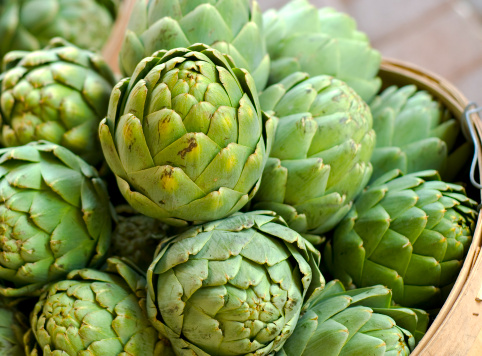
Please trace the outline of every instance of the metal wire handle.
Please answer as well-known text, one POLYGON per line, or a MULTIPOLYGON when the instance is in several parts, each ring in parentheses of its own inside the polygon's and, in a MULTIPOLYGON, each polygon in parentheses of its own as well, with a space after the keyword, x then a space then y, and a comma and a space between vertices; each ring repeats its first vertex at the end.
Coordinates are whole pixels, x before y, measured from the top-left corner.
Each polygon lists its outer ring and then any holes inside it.
POLYGON ((475 147, 474 151, 474 155, 472 161, 470 171, 470 180, 472 185, 478 189, 482 189, 482 184, 476 181, 475 176, 475 170, 477 166, 478 160, 478 153, 480 148, 479 141, 479 137, 474 127, 474 123, 471 117, 473 114, 477 114, 478 118, 480 119, 479 113, 482 112, 482 107, 478 107, 475 102, 470 102, 467 106, 464 111, 465 120, 466 120, 473 143, 475 147))

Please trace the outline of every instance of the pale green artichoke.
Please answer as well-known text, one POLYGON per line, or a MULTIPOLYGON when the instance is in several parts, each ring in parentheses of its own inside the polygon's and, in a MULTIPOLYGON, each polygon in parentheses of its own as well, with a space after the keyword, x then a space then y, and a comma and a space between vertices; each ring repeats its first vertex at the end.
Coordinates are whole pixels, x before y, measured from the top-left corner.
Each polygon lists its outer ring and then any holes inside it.
POLYGON ((257 3, 253 1, 250 9, 251 0, 169 0, 165 1, 153 0, 137 0, 131 15, 129 24, 121 50, 119 60, 121 69, 125 75, 131 76, 139 62, 159 50, 169 50, 180 47, 187 47, 197 43, 203 43, 231 56, 236 66, 248 70, 253 77, 258 90, 262 90, 266 85, 268 79, 270 64, 262 32, 262 15, 257 3))
POLYGON ((25 316, 21 313, 13 306, 9 305, 12 302, 5 300, 0 297, 0 355, 5 356, 25 356, 23 338, 28 327, 28 323, 25 316))
POLYGON ((356 201, 354 207, 333 233, 333 240, 328 242, 325 248, 323 261, 332 275, 341 280, 347 288, 362 287, 378 284, 384 284, 393 291, 393 298, 396 303, 409 307, 420 307, 430 309, 440 307, 451 289, 456 279, 471 241, 475 226, 477 203, 466 196, 463 187, 441 181, 436 171, 425 171, 401 176, 399 171, 395 170, 382 176, 369 187, 356 201))
POLYGON ((230 215, 242 208, 257 191, 264 166, 268 157, 275 128, 275 120, 268 118, 263 122, 256 89, 251 76, 243 69, 238 69, 221 53, 204 45, 197 45, 184 49, 176 49, 168 52, 162 51, 154 56, 144 59, 138 66, 132 78, 123 79, 113 90, 107 118, 102 121, 99 129, 101 142, 106 160, 116 177, 121 192, 131 206, 139 212, 172 225, 184 225, 188 223, 214 220, 230 215))
POLYGON ((416 342, 414 335, 418 333, 424 333, 428 325, 428 314, 420 310, 416 311, 406 308, 395 307, 391 306, 392 292, 382 285, 346 291, 339 281, 334 280, 328 283, 325 288, 311 304, 301 317, 294 332, 284 345, 282 350, 275 355, 280 356, 306 356, 321 355, 326 356, 351 355, 355 356, 366 355, 374 356, 407 355, 414 349, 416 342))
POLYGON ((52 284, 42 296, 31 314, 31 326, 37 342, 37 347, 45 356, 58 355, 100 355, 104 356, 127 355, 165 356, 172 355, 169 345, 161 340, 157 331, 148 321, 145 308, 146 288, 145 276, 129 263, 118 258, 110 258, 105 271, 86 269, 72 271, 65 280, 52 284))
POLYGON ((266 89, 260 96, 261 108, 280 118, 269 160, 264 171, 259 191, 253 200, 255 209, 273 210, 282 216, 292 229, 302 233, 321 234, 331 230, 348 213, 354 199, 363 189, 369 180, 372 170, 369 162, 375 142, 375 135, 372 129, 372 118, 368 107, 354 91, 343 82, 328 76, 319 76, 308 79, 304 73, 294 73, 281 82, 266 89))
POLYGON ((148 315, 151 322, 161 333, 169 338, 176 354, 206 356, 213 355, 271 355, 282 347, 295 328, 302 307, 318 294, 324 285, 324 280, 318 268, 319 254, 313 246, 300 235, 286 226, 283 220, 271 212, 238 213, 228 218, 192 228, 163 244, 158 255, 148 270, 148 315))
POLYGON ((59 38, 52 40, 45 49, 32 52, 17 51, 11 52, 3 59, 7 69, 0 77, 0 109, 2 129, 1 142, 5 147, 19 146, 36 140, 45 140, 62 145, 93 165, 100 162, 102 158, 97 131, 99 123, 107 112, 109 97, 115 82, 112 72, 100 55, 76 47, 59 38))
POLYGON ((472 145, 466 141, 461 144, 456 142, 459 137, 460 126, 457 120, 453 118, 449 112, 426 91, 417 90, 416 85, 408 85, 400 88, 392 86, 386 89, 370 103, 373 119, 373 127, 377 135, 376 146, 372 156, 373 173, 372 180, 393 169, 399 169, 404 173, 410 173, 430 169, 438 170, 444 180, 451 181, 468 160, 473 150, 472 145))
POLYGON ((120 0, 1 0, 0 5, 0 60, 8 52, 14 50, 38 50, 48 44, 51 38, 59 36, 80 47, 88 49, 97 50, 103 46, 108 37, 116 16, 120 0))
POLYGON ((0 294, 6 296, 39 295, 44 285, 63 278, 72 270, 89 266, 97 266, 105 258, 110 241, 111 227, 111 216, 109 200, 104 183, 93 168, 65 148, 49 143, 33 143, 27 146, 0 149, 0 294))
POLYGON ((331 8, 324 8, 318 9, 310 4, 308 0, 293 0, 278 11, 270 10, 263 14, 264 29, 267 47, 271 60, 271 66, 269 83, 273 84, 280 81, 290 74, 299 71, 307 72, 310 76, 323 75, 330 75, 345 82, 351 87, 366 101, 370 100, 380 89, 381 81, 377 76, 382 58, 379 52, 371 48, 368 37, 364 33, 357 31, 355 21, 346 14, 338 12, 331 8))

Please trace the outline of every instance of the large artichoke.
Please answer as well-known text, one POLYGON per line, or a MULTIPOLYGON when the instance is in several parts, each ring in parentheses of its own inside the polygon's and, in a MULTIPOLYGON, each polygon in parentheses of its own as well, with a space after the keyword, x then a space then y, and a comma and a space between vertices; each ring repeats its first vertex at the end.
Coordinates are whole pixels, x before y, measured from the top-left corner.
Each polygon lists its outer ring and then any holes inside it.
POLYGON ((281 82, 266 89, 260 96, 261 107, 280 118, 270 156, 264 172, 259 191, 254 199, 254 208, 272 210, 282 215, 290 227, 301 233, 321 234, 333 228, 348 212, 354 199, 368 182, 372 169, 369 162, 375 142, 375 137, 372 127, 372 118, 368 107, 354 91, 343 82, 328 76, 319 76, 308 79, 304 73, 296 73, 286 78, 281 82))
POLYGON ((51 38, 60 36, 80 47, 95 50, 100 49, 106 41, 108 37, 116 16, 120 0, 1 0, 0 5, 0 60, 8 52, 14 50, 26 50, 30 51, 37 50, 47 45, 51 38))
POLYGON ((441 181, 436 171, 426 171, 400 176, 399 171, 395 170, 382 176, 360 195, 351 211, 334 232, 332 241, 328 242, 324 251, 324 262, 333 276, 341 280, 347 288, 360 287, 382 284, 392 289, 394 301, 401 305, 411 307, 437 308, 442 304, 456 279, 471 241, 475 226, 477 203, 466 196, 463 187, 441 181))
POLYGON ((346 291, 341 283, 335 280, 328 283, 325 288, 311 304, 301 317, 294 332, 277 356, 307 356, 320 355, 327 356, 350 355, 368 355, 372 356, 395 355, 409 355, 417 343, 413 335, 425 332, 428 324, 428 314, 419 310, 415 311, 407 308, 393 307, 391 303, 392 292, 382 285, 346 291))
POLYGON ((0 293, 7 296, 28 295, 39 295, 44 284, 63 278, 72 270, 89 266, 97 266, 105 257, 110 242, 111 226, 111 218, 109 201, 104 184, 93 168, 65 148, 49 143, 32 143, 27 146, 0 149, 0 293))
POLYGON ((370 103, 373 119, 373 127, 377 135, 376 146, 371 160, 373 167, 373 180, 393 169, 399 169, 404 173, 411 173, 423 170, 431 169, 438 170, 444 180, 452 181, 454 177, 467 161, 472 151, 472 145, 467 141, 459 146, 456 142, 460 132, 460 126, 457 120, 452 117, 449 112, 426 91, 417 90, 416 85, 408 85, 400 88, 393 86, 386 89, 370 103))
POLYGON ((11 52, 3 59, 7 69, 0 77, 1 90, 0 95, 1 102, 0 110, 2 125, 1 143, 7 147, 18 146, 37 140, 45 140, 62 145, 92 164, 98 163, 102 158, 97 132, 99 122, 107 113, 109 97, 115 82, 112 72, 100 55, 76 47, 57 37, 45 49, 32 52, 17 51, 11 52))
POLYGON ((31 322, 32 330, 38 344, 37 348, 46 356, 53 355, 101 355, 105 356, 126 355, 139 355, 167 356, 173 353, 159 337, 158 333, 148 321, 145 308, 146 294, 146 283, 144 275, 124 261, 116 258, 110 258, 105 271, 86 269, 72 271, 65 280, 52 284, 42 296, 31 314, 31 322))
POLYGON ((9 305, 9 301, 5 300, 0 297, 0 355, 5 356, 25 356, 23 338, 27 328, 27 322, 26 317, 13 306, 9 305))
POLYGON ((317 295, 324 285, 324 280, 318 268, 319 254, 302 236, 284 225, 284 221, 270 212, 251 212, 244 214, 238 213, 228 218, 192 228, 165 243, 148 271, 148 316, 155 327, 169 338, 176 354, 205 356, 212 355, 270 355, 279 350, 295 328, 302 306, 317 295))
POLYGON ((262 15, 257 4, 254 0, 250 10, 250 0, 198 0, 194 1, 180 0, 161 1, 157 0, 137 0, 133 10, 120 54, 120 62, 121 70, 128 76, 133 74, 137 64, 144 58, 150 56, 155 52, 161 50, 169 50, 180 47, 187 47, 197 43, 204 43, 232 57, 236 66, 248 70, 252 75, 259 91, 265 87, 268 78, 270 63, 262 32, 262 15))
POLYGON ((331 75, 345 82, 351 87, 366 101, 370 100, 379 90, 381 83, 380 78, 376 77, 380 67, 381 57, 379 52, 371 48, 368 37, 364 33, 357 31, 355 21, 346 14, 338 12, 330 8, 323 8, 319 10, 306 0, 293 0, 278 11, 272 10, 266 12, 263 17, 266 42, 271 61, 271 67, 269 83, 277 83, 290 74, 299 71, 307 72, 310 76, 323 75, 331 75))
POLYGON ((256 89, 251 76, 243 69, 234 68, 228 57, 209 47, 200 44, 187 48, 161 52, 145 59, 139 64, 132 78, 123 79, 115 88, 112 94, 107 118, 102 121, 99 129, 102 147, 108 164, 116 176, 120 190, 131 206, 141 213, 173 225, 184 225, 188 222, 216 220, 240 210, 257 191, 261 175, 268 156, 275 127, 274 119, 268 119, 263 123, 256 89))

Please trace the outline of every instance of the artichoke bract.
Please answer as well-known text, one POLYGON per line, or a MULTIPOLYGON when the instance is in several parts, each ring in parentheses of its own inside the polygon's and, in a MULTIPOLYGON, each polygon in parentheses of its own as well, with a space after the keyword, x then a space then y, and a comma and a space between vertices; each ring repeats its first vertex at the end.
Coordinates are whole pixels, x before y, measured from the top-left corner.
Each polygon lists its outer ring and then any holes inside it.
POLYGON ((28 323, 25 316, 17 310, 14 306, 10 306, 9 302, 0 298, 0 354, 3 356, 23 356, 25 355, 23 338, 28 326, 28 323))
POLYGON ((424 171, 401 176, 398 169, 383 175, 361 194, 351 211, 335 230, 331 241, 326 244, 323 262, 334 277, 340 279, 347 288, 362 287, 377 284, 384 284, 393 291, 393 298, 396 303, 409 307, 418 307, 430 309, 440 307, 450 291, 456 279, 471 241, 475 226, 477 203, 466 196, 462 186, 441 181, 436 171, 424 171))
POLYGON ((254 198, 254 209, 272 210, 283 216, 291 228, 301 233, 320 234, 329 231, 348 213, 354 199, 362 190, 370 178, 372 168, 369 162, 375 143, 375 135, 372 129, 372 118, 368 107, 358 95, 343 82, 328 76, 320 76, 309 78, 305 73, 294 73, 281 82, 266 89, 260 96, 261 108, 279 118, 274 143, 264 172, 259 191, 254 198))
POLYGON ((330 75, 345 82, 351 87, 366 101, 370 100, 380 90, 381 80, 377 76, 381 61, 381 54, 371 47, 367 35, 357 30, 355 21, 346 14, 338 12, 331 8, 324 8, 318 9, 306 0, 293 0, 278 11, 270 10, 264 13, 263 18, 265 35, 268 52, 271 58, 271 66, 269 83, 273 84, 280 81, 290 74, 299 71, 307 72, 310 76, 323 75, 330 75))
POLYGON ((373 117, 373 127, 377 135, 376 146, 371 159, 373 170, 372 180, 393 169, 399 169, 404 173, 411 173, 424 170, 433 169, 439 171, 443 180, 451 181, 468 160, 473 151, 472 144, 466 141, 461 144, 456 143, 460 132, 460 125, 457 120, 453 118, 449 112, 426 91, 420 90, 414 85, 408 85, 399 88, 395 86, 388 87, 369 104, 373 117))
POLYGON ((116 176, 120 191, 131 206, 141 213, 172 225, 185 225, 189 223, 215 220, 229 215, 241 209, 257 191, 264 166, 268 157, 276 121, 271 118, 262 118, 257 92, 252 78, 246 70, 235 68, 228 57, 209 47, 200 44, 190 47, 161 52, 140 62, 132 78, 123 79, 113 90, 107 118, 102 121, 98 131, 106 161, 116 176))
POLYGON ((56 37, 45 49, 33 52, 17 51, 11 52, 3 59, 6 70, 0 77, 0 109, 2 129, 1 142, 5 147, 20 146, 33 141, 44 140, 62 145, 92 164, 100 162, 102 158, 97 131, 99 123, 106 114, 110 95, 115 82, 112 72, 101 56, 92 52, 80 49, 56 37))
POLYGON ((42 296, 31 314, 31 324, 33 333, 38 344, 37 348, 46 356, 63 354, 74 355, 147 355, 166 356, 172 354, 153 326, 148 321, 145 308, 146 284, 145 276, 127 261, 116 258, 108 258, 106 270, 83 269, 72 271, 65 280, 52 284, 42 296))
POLYGON ((98 176, 96 170, 66 149, 51 143, 32 143, 27 146, 0 149, 0 295, 10 296, 37 295, 41 293, 44 285, 50 282, 64 278, 72 270, 89 266, 98 266, 106 256, 111 234, 111 214, 109 200, 105 185, 98 176))
POLYGON ((99 50, 107 40, 118 10, 120 0, 1 0, 0 5, 0 36, 2 40, 0 44, 0 59, 8 52, 14 50, 26 50, 30 51, 37 50, 47 45, 51 38, 59 36, 80 47, 95 50, 99 50))
POLYGON ((155 52, 161 50, 169 50, 181 47, 188 47, 196 43, 203 43, 230 55, 237 67, 244 68, 251 73, 259 91, 265 87, 268 79, 270 64, 262 31, 262 15, 257 3, 253 1, 250 10, 250 0, 198 0, 194 1, 178 0, 161 1, 157 0, 137 0, 132 12, 119 57, 120 67, 124 74, 129 76, 133 74, 138 63, 144 58, 150 56, 155 52))
POLYGON ((148 315, 151 322, 161 333, 169 338, 176 354, 194 354, 199 356, 218 355, 271 355, 280 348, 294 330, 303 305, 308 305, 324 286, 324 280, 318 268, 319 254, 313 246, 300 235, 286 226, 283 220, 272 212, 237 213, 228 218, 192 228, 161 245, 160 251, 148 271, 148 315))
POLYGON ((327 356, 350 355, 371 355, 375 356, 392 355, 409 355, 416 345, 414 334, 425 332, 429 323, 428 314, 420 310, 416 311, 407 308, 391 307, 391 291, 382 285, 346 291, 340 281, 335 280, 328 283, 325 288, 312 302, 310 306, 301 317, 294 332, 284 345, 282 350, 275 355, 280 356, 305 356, 320 355, 327 356))

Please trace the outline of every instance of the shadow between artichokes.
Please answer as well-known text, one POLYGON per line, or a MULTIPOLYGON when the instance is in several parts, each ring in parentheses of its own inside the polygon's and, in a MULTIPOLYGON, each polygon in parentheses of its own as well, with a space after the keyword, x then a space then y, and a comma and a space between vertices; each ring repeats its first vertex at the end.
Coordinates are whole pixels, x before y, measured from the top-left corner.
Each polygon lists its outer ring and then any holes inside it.
POLYGON ((148 270, 148 316, 153 325, 170 340, 176 354, 181 355, 215 356, 220 355, 270 355, 279 350, 295 328, 301 311, 324 288, 324 280, 318 268, 320 254, 316 249, 298 233, 288 228, 282 218, 270 211, 258 211, 243 214, 237 213, 225 219, 211 222, 190 229, 170 239, 160 246, 158 254, 148 270))
POLYGON ((28 323, 27 319, 15 306, 15 301, 4 299, 0 296, 0 355, 5 356, 24 356, 24 344, 23 337, 28 327, 28 323))
POLYGON ((275 118, 262 117, 255 85, 251 76, 246 70, 236 68, 229 57, 203 44, 198 44, 190 47, 158 52, 154 56, 143 59, 138 65, 132 77, 123 80, 115 86, 111 96, 107 118, 102 121, 99 128, 100 139, 106 160, 116 177, 121 192, 131 206, 141 213, 175 226, 180 226, 223 218, 239 210, 251 199, 258 189, 262 173, 268 157, 276 124, 275 118))

